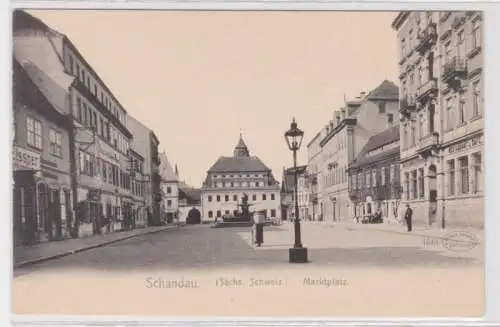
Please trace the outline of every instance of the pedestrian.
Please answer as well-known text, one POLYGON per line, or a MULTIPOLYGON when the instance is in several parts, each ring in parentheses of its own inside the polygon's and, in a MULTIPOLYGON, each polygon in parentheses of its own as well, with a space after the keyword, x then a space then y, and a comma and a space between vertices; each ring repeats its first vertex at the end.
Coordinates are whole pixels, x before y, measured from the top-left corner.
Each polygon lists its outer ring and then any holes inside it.
POLYGON ((263 233, 264 229, 265 217, 263 213, 261 212, 255 212, 253 216, 254 220, 254 224, 255 228, 254 227, 255 237, 255 243, 257 247, 260 247, 263 242, 263 233))
POLYGON ((412 219, 413 211, 408 203, 406 206, 405 216, 404 216, 407 226, 408 232, 411 232, 412 230, 412 219))

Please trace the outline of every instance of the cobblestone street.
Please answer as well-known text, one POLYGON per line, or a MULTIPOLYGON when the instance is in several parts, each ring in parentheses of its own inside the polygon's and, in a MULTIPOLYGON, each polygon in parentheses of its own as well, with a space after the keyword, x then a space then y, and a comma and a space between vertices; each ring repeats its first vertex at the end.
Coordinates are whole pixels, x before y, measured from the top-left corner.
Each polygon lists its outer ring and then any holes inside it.
MULTIPOLYGON (((15 275, 62 269, 86 269, 130 271, 153 270, 177 270, 195 268, 229 268, 288 265, 288 249, 293 242, 293 224, 287 223, 280 226, 265 227, 264 244, 260 249, 251 246, 249 228, 236 228, 214 229, 206 225, 188 226, 175 230, 139 236, 98 248, 16 270, 15 275)), ((483 265, 483 244, 479 244, 467 251, 453 252, 441 243, 440 239, 431 239, 422 236, 371 230, 355 225, 302 224, 303 245, 309 248, 310 265, 320 266, 331 265, 342 267, 403 267, 407 266, 450 267, 458 265, 483 265)))

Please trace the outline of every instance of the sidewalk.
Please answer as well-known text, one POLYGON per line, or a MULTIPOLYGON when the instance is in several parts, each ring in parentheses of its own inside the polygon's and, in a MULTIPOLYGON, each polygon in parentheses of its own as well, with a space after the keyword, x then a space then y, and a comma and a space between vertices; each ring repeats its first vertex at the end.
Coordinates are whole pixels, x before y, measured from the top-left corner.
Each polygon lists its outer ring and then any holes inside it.
POLYGON ((464 232, 474 237, 479 244, 484 244, 484 230, 473 228, 468 228, 456 229, 458 228, 441 229, 429 227, 415 226, 414 227, 412 232, 408 232, 405 225, 394 223, 370 224, 357 224, 351 223, 348 228, 370 230, 381 232, 395 233, 409 235, 409 236, 426 237, 440 239, 448 239, 455 236, 458 233, 462 233, 464 232))
POLYGON ((14 264, 14 269, 38 263, 49 260, 58 258, 110 244, 135 237, 147 234, 155 233, 180 227, 179 225, 171 225, 167 226, 148 227, 129 231, 125 231, 102 235, 98 235, 75 239, 68 239, 63 241, 49 242, 42 243, 29 247, 18 247, 14 248, 13 258, 14 264))

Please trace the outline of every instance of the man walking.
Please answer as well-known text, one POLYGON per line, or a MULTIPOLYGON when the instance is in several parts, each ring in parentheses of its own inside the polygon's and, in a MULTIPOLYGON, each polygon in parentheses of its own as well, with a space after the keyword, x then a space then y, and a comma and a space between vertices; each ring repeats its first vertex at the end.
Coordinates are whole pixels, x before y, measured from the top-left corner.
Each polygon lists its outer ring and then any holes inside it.
POLYGON ((412 220, 413 210, 411 209, 409 204, 407 204, 406 207, 405 218, 408 230, 408 232, 411 232, 412 230, 412 220))

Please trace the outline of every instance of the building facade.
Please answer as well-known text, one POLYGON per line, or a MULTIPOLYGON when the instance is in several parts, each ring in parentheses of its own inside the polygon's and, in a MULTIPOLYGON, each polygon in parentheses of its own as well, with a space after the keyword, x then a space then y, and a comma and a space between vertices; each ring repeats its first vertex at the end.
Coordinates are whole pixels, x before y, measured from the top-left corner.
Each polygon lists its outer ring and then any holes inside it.
POLYGON ((166 221, 170 223, 179 216, 179 188, 178 171, 177 167, 173 168, 166 155, 164 151, 160 156, 161 163, 160 166, 160 173, 162 180, 161 184, 162 196, 163 196, 162 205, 165 216, 166 221))
POLYGON ((126 126, 126 111, 106 85, 67 36, 52 29, 39 20, 23 11, 14 11, 14 55, 21 57, 23 61, 28 62, 41 71, 47 81, 59 86, 64 84, 63 91, 51 95, 54 102, 59 102, 72 116, 74 129, 72 141, 74 167, 71 172, 76 176, 73 195, 73 203, 76 211, 73 229, 74 236, 82 236, 101 233, 105 220, 110 222, 106 226, 108 232, 118 229, 125 217, 130 215, 131 197, 128 150, 132 135, 126 126), (71 78, 71 84, 62 83, 71 78))
POLYGON ((130 149, 130 172, 131 182, 132 198, 133 202, 132 206, 133 214, 133 227, 143 228, 147 226, 147 204, 146 200, 148 192, 146 192, 146 185, 148 185, 144 183, 145 178, 144 169, 144 158, 138 153, 132 149, 130 149))
POLYGON ((304 220, 312 219, 309 214, 309 180, 307 172, 307 165, 302 165, 297 167, 297 199, 295 197, 295 192, 294 169, 293 167, 285 169, 283 172, 281 191, 281 202, 285 215, 283 220, 295 218, 295 201, 297 200, 299 210, 299 219, 304 220))
POLYGON ((483 61, 482 12, 456 12, 401 12, 394 21, 392 26, 397 31, 400 47, 400 56, 399 60, 401 88, 400 114, 401 122, 401 173, 403 184, 403 199, 413 207, 416 223, 441 227, 452 226, 464 226, 483 227, 483 139, 483 61))
POLYGON ((321 193, 323 207, 322 211, 324 219, 332 221, 348 220, 354 218, 355 213, 349 195, 347 167, 356 158, 371 136, 381 132, 394 122, 399 109, 398 102, 398 87, 392 82, 385 80, 376 88, 367 94, 362 93, 355 100, 346 102, 346 106, 335 112, 334 117, 325 128, 323 136, 320 142, 321 150, 321 163, 318 168, 322 179, 321 183, 322 187, 321 193))
POLYGON ((349 194, 354 207, 354 216, 358 222, 365 219, 379 210, 382 212, 382 217, 387 221, 396 221, 399 217, 401 185, 400 180, 399 165, 400 143, 399 141, 400 135, 399 125, 396 125, 372 137, 371 137, 356 159, 350 164, 348 170, 349 194))
POLYGON ((161 210, 163 197, 161 193, 160 159, 158 147, 159 143, 158 139, 153 131, 132 116, 127 115, 127 125, 134 136, 130 147, 144 158, 142 182, 144 187, 146 206, 147 222, 148 226, 158 225, 162 223, 162 214, 161 210))
POLYGON ((268 218, 276 219, 280 219, 280 188, 279 184, 275 179, 270 169, 256 156, 251 156, 249 151, 241 135, 239 141, 234 150, 233 156, 229 157, 220 157, 207 172, 207 176, 201 189, 202 211, 202 219, 213 220, 224 215, 234 215, 240 212, 240 206, 242 198, 246 194, 251 205, 250 211, 265 211, 268 218))
POLYGON ((321 167, 321 148, 320 143, 322 139, 322 130, 315 135, 315 137, 307 144, 308 161, 307 170, 309 190, 309 199, 308 210, 311 215, 311 219, 317 221, 323 220, 322 184, 323 180, 320 167, 321 167))
POLYGON ((70 236, 72 222, 74 215, 72 204, 72 179, 70 166, 72 126, 71 120, 66 113, 60 111, 50 102, 42 91, 44 84, 38 77, 37 71, 31 67, 23 67, 20 62, 14 59, 13 66, 13 182, 13 209, 14 245, 32 245, 39 242, 57 240, 70 236))

